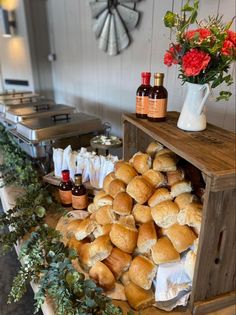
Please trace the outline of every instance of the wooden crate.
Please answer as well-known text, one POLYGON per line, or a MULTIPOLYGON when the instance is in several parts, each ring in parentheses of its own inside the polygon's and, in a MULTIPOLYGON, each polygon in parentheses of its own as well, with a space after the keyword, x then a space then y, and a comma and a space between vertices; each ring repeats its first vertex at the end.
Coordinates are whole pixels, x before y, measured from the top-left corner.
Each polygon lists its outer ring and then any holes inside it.
POLYGON ((177 128, 178 113, 169 111, 166 122, 156 123, 150 122, 146 120, 136 118, 135 114, 124 114, 123 117, 123 157, 126 161, 137 151, 145 151, 146 147, 153 139, 159 142, 196 167, 202 172, 206 183, 203 208, 203 216, 201 232, 199 238, 199 247, 196 261, 192 292, 189 305, 190 309, 193 314, 202 314, 222 308, 235 303, 236 277, 235 267, 236 265, 236 237, 235 232, 236 212, 235 208, 236 198, 235 133, 227 131, 221 128, 208 124, 207 129, 201 132, 186 132, 177 128))

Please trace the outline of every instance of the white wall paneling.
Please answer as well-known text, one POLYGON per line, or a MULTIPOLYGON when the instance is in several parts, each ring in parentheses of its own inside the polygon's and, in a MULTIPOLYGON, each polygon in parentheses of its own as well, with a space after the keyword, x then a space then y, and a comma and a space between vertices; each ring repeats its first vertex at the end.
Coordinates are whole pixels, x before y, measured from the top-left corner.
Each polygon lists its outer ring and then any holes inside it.
MULTIPOLYGON (((119 55, 110 57, 97 48, 97 43, 92 28, 92 20, 88 1, 80 0, 47 0, 51 37, 51 45, 57 57, 53 65, 53 82, 57 101, 76 106, 78 110, 96 114, 102 117, 103 121, 110 121, 113 126, 113 133, 121 136, 121 112, 135 112, 135 92, 140 83, 140 72, 145 71, 155 72, 160 71, 165 72, 165 84, 169 93, 169 110, 180 110, 183 101, 185 89, 181 87, 181 81, 177 78, 178 72, 176 67, 167 68, 163 63, 163 56, 170 43, 170 38, 174 41, 174 37, 163 24, 163 18, 166 11, 172 9, 179 11, 183 0, 143 0, 137 3, 137 9, 141 14, 139 26, 130 34, 132 41, 131 45, 119 55)), ((208 121, 212 122, 227 129, 235 130, 235 85, 230 88, 234 95, 229 102, 220 102, 216 103, 214 97, 210 98, 207 105, 208 121)), ((234 0, 200 0, 199 18, 218 13, 225 15, 224 21, 227 21, 235 15, 235 5, 234 0)), ((217 95, 216 89, 213 94, 217 95)))

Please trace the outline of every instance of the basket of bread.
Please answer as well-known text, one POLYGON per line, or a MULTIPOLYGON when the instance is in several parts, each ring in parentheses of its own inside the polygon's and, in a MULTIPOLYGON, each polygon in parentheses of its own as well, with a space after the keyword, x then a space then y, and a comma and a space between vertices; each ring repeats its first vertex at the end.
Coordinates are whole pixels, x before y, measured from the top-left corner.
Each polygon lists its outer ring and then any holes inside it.
POLYGON ((178 156, 174 153, 157 142, 152 142, 148 147, 145 153, 138 152, 128 161, 119 161, 115 164, 114 171, 108 174, 104 179, 103 188, 94 198, 83 218, 71 217, 63 224, 59 223, 58 228, 63 236, 63 242, 78 252, 78 261, 74 264, 104 289, 109 296, 123 300, 127 300, 130 306, 136 310, 142 309, 155 303, 155 290, 154 283, 158 269, 162 265, 180 261, 182 256, 186 256, 185 263, 186 271, 191 280, 193 276, 194 264, 196 256, 196 244, 201 227, 202 207, 201 198, 195 194, 196 189, 187 175, 188 171, 184 169, 178 156))

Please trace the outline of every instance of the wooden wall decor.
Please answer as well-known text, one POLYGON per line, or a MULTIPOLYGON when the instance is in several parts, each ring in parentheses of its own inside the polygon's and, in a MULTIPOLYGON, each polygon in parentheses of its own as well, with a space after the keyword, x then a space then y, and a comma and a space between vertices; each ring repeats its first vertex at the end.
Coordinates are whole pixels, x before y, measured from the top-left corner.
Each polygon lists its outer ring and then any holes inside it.
POLYGON ((139 18, 139 12, 135 11, 136 4, 139 0, 97 0, 90 2, 90 6, 93 20, 93 30, 98 41, 98 47, 109 55, 109 56, 116 55, 130 44, 129 32, 133 30, 136 26, 138 22, 139 18))

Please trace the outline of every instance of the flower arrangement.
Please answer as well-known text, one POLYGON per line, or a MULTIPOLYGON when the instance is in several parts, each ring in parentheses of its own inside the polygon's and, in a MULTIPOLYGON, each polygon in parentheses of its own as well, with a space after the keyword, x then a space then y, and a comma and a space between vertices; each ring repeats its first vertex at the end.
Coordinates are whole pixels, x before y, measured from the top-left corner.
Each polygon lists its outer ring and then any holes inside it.
MULTIPOLYGON (((224 82, 228 86, 233 83, 233 78, 231 74, 228 74, 231 64, 236 58, 236 33, 230 29, 234 19, 225 25, 222 21, 223 16, 209 16, 208 19, 197 22, 197 17, 199 0, 194 0, 193 5, 190 4, 190 0, 188 0, 181 10, 181 15, 167 10, 164 19, 165 26, 170 28, 176 32, 176 42, 171 44, 164 56, 164 64, 169 67, 178 63, 180 72, 179 77, 182 79, 183 83, 187 82, 199 84, 203 84, 208 83, 211 88, 215 88, 224 82), (197 23, 197 28, 190 30, 190 25, 197 23)), ((228 100, 232 93, 229 91, 221 91, 217 100, 228 100)))

